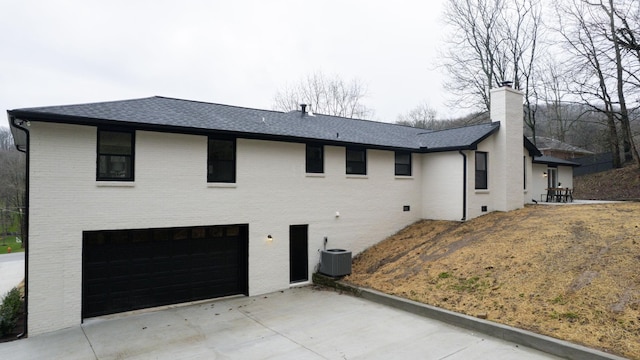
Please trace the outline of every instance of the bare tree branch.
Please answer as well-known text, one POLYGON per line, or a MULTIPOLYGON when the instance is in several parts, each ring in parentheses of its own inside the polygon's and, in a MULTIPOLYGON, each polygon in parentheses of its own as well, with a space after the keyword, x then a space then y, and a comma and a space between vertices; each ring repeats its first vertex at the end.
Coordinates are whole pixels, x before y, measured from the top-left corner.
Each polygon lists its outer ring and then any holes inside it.
POLYGON ((353 118, 366 118, 373 115, 373 110, 362 103, 367 94, 366 86, 360 81, 356 79, 347 82, 337 76, 329 77, 320 72, 316 72, 305 77, 297 84, 293 86, 285 88, 277 92, 274 98, 273 109, 281 111, 291 111, 299 109, 299 104, 307 104, 314 112, 329 115, 353 118))

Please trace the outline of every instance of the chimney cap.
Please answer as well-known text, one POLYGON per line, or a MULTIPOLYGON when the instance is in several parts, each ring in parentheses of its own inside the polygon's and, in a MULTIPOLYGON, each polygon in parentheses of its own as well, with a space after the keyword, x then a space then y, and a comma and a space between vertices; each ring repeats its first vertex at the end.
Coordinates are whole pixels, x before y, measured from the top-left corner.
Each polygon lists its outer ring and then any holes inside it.
POLYGON ((504 87, 512 88, 513 82, 514 81, 510 81, 506 80, 501 82, 501 86, 504 87))

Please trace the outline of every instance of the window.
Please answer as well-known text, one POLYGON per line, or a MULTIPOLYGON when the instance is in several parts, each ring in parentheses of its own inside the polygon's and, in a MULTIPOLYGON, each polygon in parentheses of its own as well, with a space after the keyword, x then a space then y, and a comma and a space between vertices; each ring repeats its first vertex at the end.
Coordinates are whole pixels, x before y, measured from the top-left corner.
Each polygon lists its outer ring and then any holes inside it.
POLYGON ((352 148, 346 148, 346 174, 362 175, 366 175, 366 149, 352 148))
POLYGON ((475 189, 488 189, 487 172, 487 152, 475 152, 475 189))
POLYGON ((401 152, 395 151, 395 176, 412 176, 411 157, 411 152, 401 152))
POLYGON ((229 139, 209 138, 208 143, 207 176, 207 181, 210 182, 235 183, 236 179, 236 143, 235 139, 229 139))
POLYGON ((547 171, 548 175, 547 178, 548 182, 547 187, 550 188, 555 188, 559 187, 558 176, 557 167, 548 167, 547 171))
POLYGON ((126 131, 122 131, 102 130, 98 129, 97 154, 97 175, 96 179, 100 181, 134 181, 134 132, 126 131))
POLYGON ((324 148, 322 145, 308 144, 306 146, 306 173, 324 173, 324 148))

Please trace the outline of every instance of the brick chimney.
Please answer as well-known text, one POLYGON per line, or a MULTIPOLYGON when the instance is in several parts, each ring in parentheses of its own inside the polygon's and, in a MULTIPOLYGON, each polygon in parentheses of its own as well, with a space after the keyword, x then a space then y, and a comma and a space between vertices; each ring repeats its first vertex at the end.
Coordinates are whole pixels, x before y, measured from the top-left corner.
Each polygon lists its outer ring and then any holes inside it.
POLYGON ((504 82, 502 87, 491 89, 491 105, 490 114, 492 121, 500 123, 500 128, 496 138, 495 154, 493 158, 495 162, 492 167, 494 171, 493 187, 491 191, 495 202, 493 207, 499 211, 508 211, 524 207, 524 172, 523 158, 524 154, 523 135, 523 93, 512 88, 510 82, 504 82))

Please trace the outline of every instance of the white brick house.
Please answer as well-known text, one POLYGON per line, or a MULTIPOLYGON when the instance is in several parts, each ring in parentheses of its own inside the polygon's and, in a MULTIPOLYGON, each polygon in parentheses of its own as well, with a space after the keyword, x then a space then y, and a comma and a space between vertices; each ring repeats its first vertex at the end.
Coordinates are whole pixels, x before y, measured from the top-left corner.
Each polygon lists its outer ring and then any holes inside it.
POLYGON ((419 219, 467 220, 492 211, 516 210, 538 195, 531 194, 533 157, 541 154, 522 134, 522 93, 507 87, 493 90, 492 123, 436 132, 383 123, 310 114, 300 111, 285 113, 158 97, 102 103, 10 110, 8 114, 17 147, 28 154, 28 229, 27 270, 28 324, 29 336, 80 324, 83 318, 141 308, 237 294, 256 295, 307 283, 318 265, 320 248, 342 248, 358 253, 419 219))

